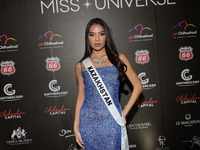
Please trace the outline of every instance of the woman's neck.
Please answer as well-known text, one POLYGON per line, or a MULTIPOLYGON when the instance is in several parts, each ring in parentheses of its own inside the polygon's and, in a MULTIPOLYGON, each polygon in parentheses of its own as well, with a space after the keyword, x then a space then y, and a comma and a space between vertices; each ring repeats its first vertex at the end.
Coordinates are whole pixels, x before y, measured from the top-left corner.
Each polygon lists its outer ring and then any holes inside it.
POLYGON ((97 58, 100 58, 106 55, 106 51, 105 50, 97 51, 93 50, 92 54, 91 55, 97 58))

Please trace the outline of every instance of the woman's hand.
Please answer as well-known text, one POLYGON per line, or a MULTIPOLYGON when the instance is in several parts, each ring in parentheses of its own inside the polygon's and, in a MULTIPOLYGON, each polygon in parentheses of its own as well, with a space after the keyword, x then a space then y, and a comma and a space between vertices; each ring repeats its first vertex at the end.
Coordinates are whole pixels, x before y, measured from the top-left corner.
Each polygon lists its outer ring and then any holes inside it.
POLYGON ((84 144, 79 131, 77 129, 75 132, 74 130, 76 141, 81 148, 84 149, 84 144))

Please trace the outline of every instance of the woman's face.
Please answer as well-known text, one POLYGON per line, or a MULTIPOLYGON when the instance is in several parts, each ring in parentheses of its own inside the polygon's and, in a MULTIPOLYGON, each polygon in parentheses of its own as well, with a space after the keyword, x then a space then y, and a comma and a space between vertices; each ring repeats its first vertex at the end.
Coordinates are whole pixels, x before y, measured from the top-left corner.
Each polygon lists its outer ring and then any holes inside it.
POLYGON ((102 26, 98 24, 96 24, 92 25, 89 29, 88 38, 90 45, 91 46, 93 50, 98 51, 100 51, 105 48, 106 41, 106 37, 105 32, 102 26))

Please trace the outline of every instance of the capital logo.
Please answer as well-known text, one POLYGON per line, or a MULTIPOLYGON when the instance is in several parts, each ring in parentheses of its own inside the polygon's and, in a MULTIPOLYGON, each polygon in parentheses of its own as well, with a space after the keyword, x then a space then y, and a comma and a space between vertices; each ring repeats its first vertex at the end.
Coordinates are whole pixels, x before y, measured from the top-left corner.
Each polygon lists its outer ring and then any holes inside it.
POLYGON ((49 115, 66 115, 66 111, 69 111, 70 109, 71 108, 67 108, 63 105, 62 104, 61 108, 57 108, 56 104, 55 106, 50 106, 44 109, 45 114, 46 113, 49 113, 49 115))
POLYGON ((10 61, 2 61, 0 65, 1 65, 1 73, 4 75, 9 75, 14 74, 16 70, 14 64, 15 64, 12 60, 10 61))
POLYGON ((191 60, 193 57, 193 48, 191 46, 185 47, 187 46, 183 47, 180 47, 179 50, 179 56, 180 60, 186 60, 184 61, 191 60))
MULTIPOLYGON (((190 96, 187 94, 186 95, 182 95, 177 97, 176 100, 176 102, 180 102, 182 104, 197 104, 197 100, 200 100, 200 97, 197 96, 197 94, 192 94, 194 95, 190 96)), ((185 115, 188 116, 190 115, 185 115)), ((188 118, 187 116, 186 118, 188 118)))
POLYGON ((147 50, 137 50, 135 53, 136 57, 135 58, 136 63, 140 64, 144 64, 149 62, 150 60, 149 53, 151 53, 147 50))
POLYGON ((173 33, 173 37, 176 38, 187 38, 196 37, 197 33, 196 26, 194 24, 188 23, 188 22, 184 20, 185 21, 182 21, 177 24, 172 28, 175 32, 173 33))
POLYGON ((53 80, 49 82, 49 89, 54 92, 56 92, 60 90, 60 86, 55 86, 53 85, 57 84, 57 80, 53 80))
POLYGON ((3 42, 4 45, 6 45, 9 40, 16 41, 17 41, 17 40, 13 38, 9 38, 6 34, 2 34, 4 35, 0 35, 0 41, 3 42))
POLYGON ((52 58, 48 58, 44 61, 46 61, 46 69, 49 71, 56 71, 60 69, 61 67, 60 63, 60 59, 57 57, 50 57, 52 58))
POLYGON ((18 110, 16 112, 12 112, 11 108, 10 110, 5 110, 1 112, 0 113, 0 117, 4 117, 6 119, 19 119, 17 118, 21 119, 22 117, 20 116, 26 114, 26 112, 21 112, 20 109, 16 109, 18 110))
POLYGON ((12 89, 12 85, 13 84, 9 83, 5 85, 3 89, 5 94, 9 96, 11 96, 15 94, 16 92, 16 90, 10 90, 11 87, 12 89))
POLYGON ((144 101, 146 100, 143 98, 141 99, 139 98, 134 105, 137 105, 139 109, 140 108, 149 107, 154 107, 154 104, 157 103, 158 103, 158 101, 154 101, 152 97, 150 97, 148 101, 144 101))

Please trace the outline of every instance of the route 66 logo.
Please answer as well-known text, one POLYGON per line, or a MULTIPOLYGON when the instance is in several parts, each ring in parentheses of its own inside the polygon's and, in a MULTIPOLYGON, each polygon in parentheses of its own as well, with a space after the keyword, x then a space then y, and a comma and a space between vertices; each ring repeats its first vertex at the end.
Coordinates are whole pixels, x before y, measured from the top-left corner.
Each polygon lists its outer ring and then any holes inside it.
POLYGON ((50 57, 52 58, 48 58, 44 61, 46 61, 46 69, 49 71, 55 71, 59 70, 61 66, 60 63, 60 59, 57 57, 50 57))
POLYGON ((14 74, 16 70, 14 64, 15 64, 12 60, 10 61, 2 61, 0 65, 1 65, 1 73, 4 75, 9 75, 14 74))
POLYGON ((191 60, 193 57, 193 49, 190 45, 189 47, 180 47, 179 50, 179 58, 182 60, 186 60, 184 61, 191 60))
POLYGON ((148 50, 137 50, 135 53, 136 57, 135 58, 136 63, 140 64, 144 64, 149 62, 150 61, 149 52, 148 50))

